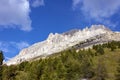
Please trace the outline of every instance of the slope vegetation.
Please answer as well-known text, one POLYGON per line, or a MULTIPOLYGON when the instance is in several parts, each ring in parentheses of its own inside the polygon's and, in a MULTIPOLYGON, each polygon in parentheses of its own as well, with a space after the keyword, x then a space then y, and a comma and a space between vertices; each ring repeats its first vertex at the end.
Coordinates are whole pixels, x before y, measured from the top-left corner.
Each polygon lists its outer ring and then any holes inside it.
POLYGON ((117 42, 114 41, 100 45, 94 45, 92 49, 80 49, 76 51, 76 49, 74 48, 66 50, 63 51, 49 56, 45 58, 33 61, 25 62, 20 63, 22 64, 7 66, 8 65, 3 65, 2 68, 2 76, 0 76, 2 79, 3 80, 80 80, 84 79, 95 80, 120 80, 120 64, 120 42, 117 42))

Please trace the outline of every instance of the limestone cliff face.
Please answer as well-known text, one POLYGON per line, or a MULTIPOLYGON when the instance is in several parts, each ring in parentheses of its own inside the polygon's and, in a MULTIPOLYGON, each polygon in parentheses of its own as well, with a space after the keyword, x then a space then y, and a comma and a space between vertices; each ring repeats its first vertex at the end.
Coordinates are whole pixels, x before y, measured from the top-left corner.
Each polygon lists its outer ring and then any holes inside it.
MULTIPOLYGON (((16 64, 18 64, 24 61, 27 61, 40 57, 42 58, 61 51, 71 47, 72 46, 73 46, 81 42, 85 42, 89 41, 89 43, 92 43, 91 45, 96 44, 98 42, 102 43, 103 42, 108 42, 113 40, 118 41, 120 41, 120 33, 118 32, 113 32, 107 28, 103 25, 93 25, 89 28, 86 28, 82 30, 73 30, 66 32, 62 34, 54 33, 56 34, 50 33, 50 34, 46 40, 41 42, 36 43, 29 47, 24 49, 16 56, 10 60, 6 62, 7 65, 16 64), (92 39, 93 41, 90 40, 92 39)), ((89 47, 90 44, 88 44, 89 47)))

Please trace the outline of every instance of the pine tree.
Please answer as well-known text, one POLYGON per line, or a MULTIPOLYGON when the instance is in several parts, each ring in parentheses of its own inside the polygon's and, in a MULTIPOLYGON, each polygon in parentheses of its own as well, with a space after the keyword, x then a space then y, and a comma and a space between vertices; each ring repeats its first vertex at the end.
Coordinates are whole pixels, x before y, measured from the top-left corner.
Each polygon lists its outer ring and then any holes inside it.
POLYGON ((3 53, 4 52, 0 51, 0 65, 4 64, 3 63, 4 58, 3 53))
POLYGON ((113 42, 112 40, 110 47, 112 52, 113 51, 117 48, 116 47, 114 40, 113 42))
POLYGON ((102 56, 104 54, 104 50, 100 45, 97 50, 97 52, 101 54, 102 56))
POLYGON ((4 52, 0 51, 0 80, 2 80, 2 67, 4 56, 3 58, 3 53, 4 52))

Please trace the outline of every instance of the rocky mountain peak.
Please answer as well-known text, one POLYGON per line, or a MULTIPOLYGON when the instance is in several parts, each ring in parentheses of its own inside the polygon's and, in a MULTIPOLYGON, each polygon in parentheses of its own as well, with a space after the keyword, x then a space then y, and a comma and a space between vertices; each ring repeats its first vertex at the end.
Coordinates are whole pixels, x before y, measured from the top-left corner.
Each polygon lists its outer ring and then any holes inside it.
POLYGON ((27 61, 38 58, 46 57, 50 55, 64 50, 72 47, 79 43, 84 42, 84 44, 83 45, 79 45, 81 46, 80 48, 88 47, 93 45, 96 44, 100 44, 106 42, 108 42, 112 40, 118 40, 116 41, 120 40, 120 34, 119 32, 115 33, 110 30, 103 25, 93 25, 89 28, 86 27, 86 28, 82 30, 76 29, 60 34, 56 33, 55 34, 51 33, 49 35, 47 39, 41 42, 36 43, 29 47, 25 49, 21 50, 19 54, 10 60, 5 63, 8 65, 17 64, 23 62, 23 61, 27 61))
POLYGON ((92 25, 90 28, 90 30, 103 29, 101 30, 112 31, 110 29, 103 25, 92 25))

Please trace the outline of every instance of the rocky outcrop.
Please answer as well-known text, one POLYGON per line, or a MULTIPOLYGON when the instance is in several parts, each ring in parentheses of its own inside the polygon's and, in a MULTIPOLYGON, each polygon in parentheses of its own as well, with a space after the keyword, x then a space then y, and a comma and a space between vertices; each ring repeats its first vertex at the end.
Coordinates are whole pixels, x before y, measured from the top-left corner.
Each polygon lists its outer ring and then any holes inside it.
POLYGON ((24 61, 28 61, 33 59, 34 57, 34 59, 38 57, 45 57, 50 55, 61 51, 76 45, 82 42, 85 42, 83 43, 85 44, 80 47, 85 47, 96 44, 107 42, 114 40, 116 41, 120 41, 120 33, 118 32, 113 32, 107 28, 103 25, 93 25, 89 28, 86 28, 82 30, 71 30, 71 31, 60 34, 56 33, 55 34, 51 33, 50 34, 46 40, 41 42, 36 43, 31 46, 27 48, 22 50, 19 54, 10 60, 6 62, 7 65, 18 64, 24 61), (89 41, 89 45, 88 43, 89 41))

